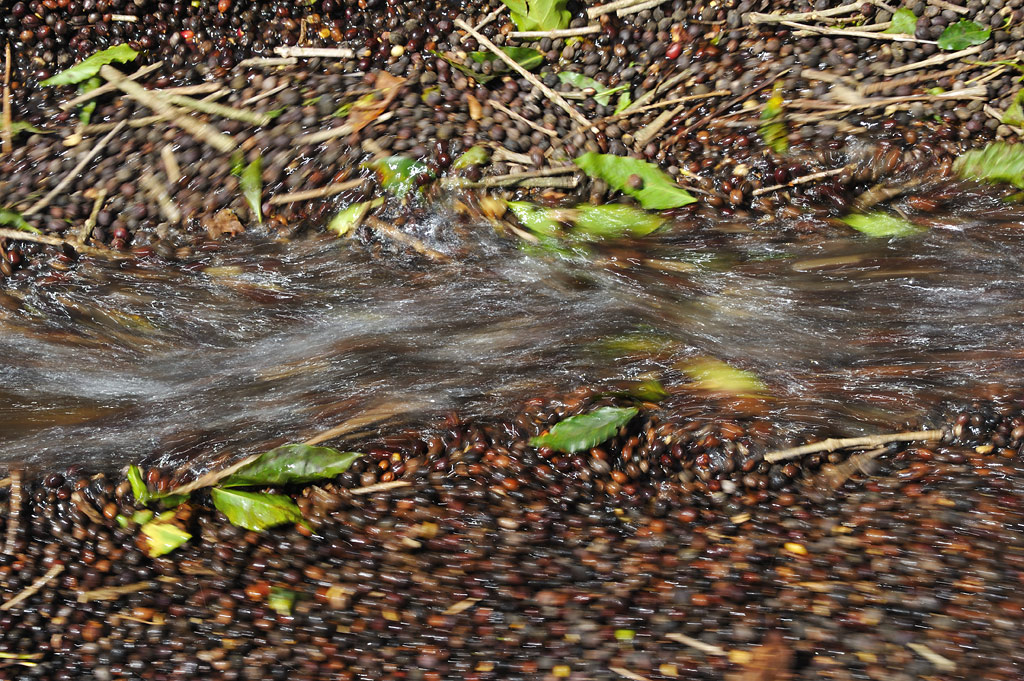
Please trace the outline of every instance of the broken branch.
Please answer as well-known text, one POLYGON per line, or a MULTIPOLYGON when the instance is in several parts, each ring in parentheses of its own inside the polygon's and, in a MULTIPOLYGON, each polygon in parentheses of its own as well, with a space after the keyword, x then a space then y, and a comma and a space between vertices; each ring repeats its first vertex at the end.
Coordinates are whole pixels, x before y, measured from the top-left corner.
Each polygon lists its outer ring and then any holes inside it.
POLYGON ((810 453, 831 452, 842 449, 876 447, 896 442, 923 441, 938 441, 944 436, 944 430, 925 430, 921 431, 836 439, 831 438, 818 442, 771 452, 765 454, 764 460, 769 463, 796 458, 810 453))

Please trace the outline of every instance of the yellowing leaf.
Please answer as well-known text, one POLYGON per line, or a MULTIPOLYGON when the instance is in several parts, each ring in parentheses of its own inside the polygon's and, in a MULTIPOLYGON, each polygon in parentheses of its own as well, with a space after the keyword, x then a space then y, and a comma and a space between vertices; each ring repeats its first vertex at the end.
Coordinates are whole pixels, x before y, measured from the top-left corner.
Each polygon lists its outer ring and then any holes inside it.
POLYGON ((854 229, 869 236, 877 238, 889 238, 909 236, 924 231, 924 229, 900 217, 880 212, 874 212, 866 214, 852 214, 841 220, 854 229))
POLYGON ((147 554, 154 558, 171 552, 191 539, 191 535, 170 522, 155 520, 142 525, 141 531, 147 538, 147 554))
POLYGON ((692 380, 698 389, 716 393, 723 393, 737 397, 758 397, 766 390, 764 384, 752 373, 735 368, 724 362, 713 358, 704 358, 683 364, 682 368, 692 380))

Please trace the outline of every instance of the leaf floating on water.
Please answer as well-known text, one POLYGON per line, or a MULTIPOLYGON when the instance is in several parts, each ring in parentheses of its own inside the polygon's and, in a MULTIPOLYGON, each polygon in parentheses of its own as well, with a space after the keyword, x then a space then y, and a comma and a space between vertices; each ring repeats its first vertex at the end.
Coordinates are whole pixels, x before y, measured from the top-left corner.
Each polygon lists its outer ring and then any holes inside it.
MULTIPOLYGON (((558 74, 559 80, 563 83, 567 83, 581 90, 592 89, 595 91, 593 98, 597 103, 603 106, 607 106, 610 102, 611 95, 617 92, 622 92, 628 89, 628 85, 621 85, 613 88, 609 88, 602 84, 600 82, 581 73, 570 71, 563 71, 558 74)), ((628 96, 628 91, 623 94, 628 96)))
POLYGON ((376 171, 381 185, 385 190, 399 198, 404 198, 420 184, 420 176, 434 177, 428 165, 422 161, 400 156, 392 156, 377 161, 369 165, 376 171))
POLYGON ((693 203, 697 200, 683 189, 675 184, 670 177, 654 164, 633 158, 589 152, 575 159, 574 163, 589 176, 602 179, 614 188, 636 198, 646 210, 661 210, 675 208, 693 203))
POLYGON ((773 88, 773 93, 767 102, 761 115, 762 123, 759 127, 758 132, 766 146, 772 149, 777 154, 785 154, 788 150, 788 130, 785 123, 781 118, 783 107, 783 99, 781 87, 781 83, 776 82, 773 88))
POLYGON ((215 507, 223 513, 233 525, 256 531, 260 531, 283 524, 302 521, 302 513, 289 496, 270 493, 255 493, 229 489, 212 488, 211 494, 215 507))
POLYGON ((983 149, 968 152, 959 157, 954 164, 954 170, 963 178, 992 183, 1008 183, 1020 189, 1024 189, 1024 145, 1001 142, 991 142, 983 149))
POLYGON ((247 165, 241 173, 240 178, 240 186, 248 204, 258 223, 262 223, 263 218, 262 213, 262 165, 261 158, 257 157, 256 159, 247 165))
POLYGON ((327 229, 336 233, 339 237, 344 236, 350 232, 362 222, 372 209, 383 205, 384 201, 383 196, 370 201, 354 203, 336 214, 327 225, 327 229))
POLYGON ((561 234, 561 225, 555 217, 554 210, 523 201, 507 201, 506 204, 516 218, 525 228, 538 235, 549 237, 555 237, 561 234))
POLYGON ((140 468, 134 464, 129 466, 127 473, 127 478, 130 484, 136 503, 143 505, 147 504, 152 500, 152 496, 145 482, 140 468))
POLYGON ((7 225, 22 231, 40 234, 40 230, 36 228, 27 222, 20 213, 9 209, 0 208, 0 225, 7 225))
POLYGON ((595 205, 587 204, 576 205, 575 231, 592 237, 603 238, 642 237, 658 229, 664 223, 664 219, 631 206, 616 204, 595 205))
POLYGON ((765 391, 765 385, 752 373, 735 368, 724 362, 713 358, 704 358, 683 365, 683 369, 700 390, 717 393, 723 393, 738 397, 760 397, 765 391))
POLYGON ((147 553, 150 557, 155 558, 171 552, 191 539, 191 534, 171 523, 158 518, 143 525, 141 531, 147 538, 148 549, 147 553))
POLYGON ((39 83, 42 86, 54 86, 74 84, 80 83, 98 75, 102 66, 110 64, 114 62, 125 63, 133 61, 139 53, 126 44, 119 44, 96 53, 67 69, 39 83))
POLYGON ((962 19, 950 25, 943 31, 938 40, 938 47, 944 50, 959 51, 971 46, 982 44, 988 40, 992 30, 970 20, 962 19))
POLYGON ((548 447, 555 450, 570 453, 589 449, 613 437, 620 428, 634 418, 639 412, 638 408, 602 407, 592 412, 570 417, 554 426, 547 434, 531 438, 530 444, 535 447, 548 447))
POLYGON ((272 587, 269 592, 267 602, 269 607, 280 615, 290 615, 296 599, 296 593, 290 590, 279 587, 272 587))
POLYGON ((911 36, 915 35, 918 18, 909 8, 900 8, 893 14, 890 27, 883 32, 889 34, 906 34, 911 36))
POLYGON ((567 28, 571 19, 571 14, 566 8, 568 0, 501 0, 509 9, 513 20, 520 31, 549 31, 567 28))
POLYGON ((490 154, 486 147, 479 145, 474 145, 469 149, 458 157, 452 164, 452 170, 459 170, 464 169, 472 165, 483 165, 488 161, 490 154))
POLYGON ((854 229, 871 237, 880 238, 892 238, 908 236, 922 232, 924 229, 900 217, 880 212, 874 212, 865 214, 851 214, 841 220, 854 229))
POLYGON ((306 483, 332 478, 347 471, 355 460, 363 454, 355 452, 342 452, 329 447, 318 447, 301 444, 293 444, 279 447, 265 453, 221 482, 220 487, 279 485, 306 483))
POLYGON ((380 71, 376 73, 375 88, 375 93, 361 98, 355 103, 347 113, 348 121, 353 133, 357 133, 375 120, 388 109, 407 79, 394 76, 386 71, 380 71))
POLYGON ((629 394, 642 400, 650 402, 659 402, 668 397, 668 393, 659 381, 655 379, 650 379, 634 384, 628 388, 629 394))

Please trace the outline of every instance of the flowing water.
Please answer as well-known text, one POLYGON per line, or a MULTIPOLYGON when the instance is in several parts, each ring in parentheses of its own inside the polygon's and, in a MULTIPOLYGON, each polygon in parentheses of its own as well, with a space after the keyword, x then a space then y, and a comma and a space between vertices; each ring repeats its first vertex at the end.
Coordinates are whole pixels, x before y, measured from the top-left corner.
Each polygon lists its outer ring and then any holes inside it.
POLYGON ((464 218, 445 202, 405 229, 453 259, 439 265, 323 235, 278 242, 250 234, 218 252, 198 253, 176 263, 82 260, 69 271, 43 281, 44 272, 17 279, 0 296, 0 461, 12 466, 87 463, 95 470, 137 461, 204 461, 223 451, 242 453, 308 437, 343 423, 352 428, 429 422, 454 409, 462 415, 506 415, 530 397, 556 395, 580 385, 614 385, 651 376, 660 378, 678 401, 720 409, 692 390, 681 367, 698 356, 715 358, 760 376, 771 399, 761 402, 783 434, 824 427, 846 434, 887 430, 922 421, 942 401, 1011 394, 1022 386, 1024 210, 975 191, 946 186, 929 190, 941 199, 956 196, 923 219, 927 232, 900 240, 872 239, 818 220, 811 235, 789 224, 726 219, 703 225, 678 221, 648 238, 592 244, 586 254, 522 248, 517 238, 497 236, 487 223, 464 218))

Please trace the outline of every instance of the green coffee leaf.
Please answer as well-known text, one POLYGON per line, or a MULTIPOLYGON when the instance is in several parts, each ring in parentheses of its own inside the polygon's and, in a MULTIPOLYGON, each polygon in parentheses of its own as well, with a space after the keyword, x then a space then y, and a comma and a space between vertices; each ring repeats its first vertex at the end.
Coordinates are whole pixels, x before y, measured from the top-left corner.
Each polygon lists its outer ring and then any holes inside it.
POLYGON ((566 8, 567 0, 501 0, 509 9, 513 20, 520 31, 549 31, 567 28, 571 19, 570 13, 566 8))
POLYGON ((139 53, 126 44, 119 44, 98 52, 69 68, 39 83, 43 86, 53 86, 75 84, 83 82, 97 75, 102 66, 110 64, 114 62, 125 63, 133 61, 139 53))
POLYGON ((308 483, 332 478, 347 471, 355 460, 363 454, 354 452, 343 452, 327 447, 318 447, 301 444, 293 444, 279 447, 262 454, 256 459, 219 483, 221 487, 281 485, 308 483))
MULTIPOLYGON (((90 121, 97 104, 95 99, 84 103, 78 112, 79 120, 83 125, 87 125, 90 121)), ((95 76, 80 84, 78 90, 79 94, 83 94, 93 90, 101 86, 102 82, 99 76, 95 76)))
POLYGON ((130 465, 127 473, 127 477, 137 504, 144 505, 148 504, 152 500, 152 496, 145 482, 140 468, 135 465, 130 465))
POLYGON ((961 177, 995 184, 1000 183, 1007 183, 1024 190, 1024 145, 1001 142, 991 142, 983 149, 968 152, 960 156, 954 164, 954 169, 961 177))
POLYGON ((191 535, 170 522, 157 519, 146 523, 142 526, 141 531, 147 538, 148 542, 147 554, 153 558, 169 553, 191 539, 191 535))
POLYGON ((27 122, 21 121, 13 121, 10 128, 12 136, 16 136, 22 132, 26 132, 36 134, 55 134, 55 131, 47 130, 33 125, 27 122))
POLYGON ((262 224, 262 166, 261 157, 258 157, 246 166, 240 173, 240 186, 243 194, 253 214, 256 218, 258 223, 262 224))
POLYGON ((380 184, 385 190, 399 198, 404 198, 419 186, 421 176, 433 177, 433 174, 425 162, 400 156, 391 156, 369 164, 369 167, 376 171, 380 184))
POLYGON ((617 115, 621 113, 632 104, 631 93, 627 90, 619 94, 614 113, 617 115))
POLYGON ((773 88, 773 94, 766 103, 761 115, 762 123, 759 128, 758 132, 766 146, 772 149, 777 154, 785 154, 788 150, 788 130, 782 118, 783 100, 781 88, 781 83, 777 82, 773 88))
POLYGON ((891 34, 905 34, 913 36, 916 31, 917 17, 910 9, 904 8, 900 8, 893 14, 890 27, 885 30, 884 33, 891 34))
POLYGON ((764 384, 752 373, 735 368, 724 362, 713 358, 704 358, 683 364, 682 368, 696 385, 698 389, 716 393, 724 393, 737 397, 757 397, 763 394, 765 390, 764 384))
POLYGON ((384 198, 380 197, 370 201, 354 203, 336 214, 327 225, 327 229, 336 233, 339 237, 347 234, 364 220, 371 210, 384 204, 384 198))
POLYGON ((232 524, 254 531, 260 531, 283 524, 302 521, 302 513, 289 496, 279 494, 246 492, 233 489, 212 488, 211 493, 214 506, 224 514, 232 524))
MULTIPOLYGON (((522 47, 501 47, 502 51, 519 65, 528 70, 531 70, 543 63, 544 59, 543 53, 535 49, 522 47)), ((493 62, 500 63, 503 69, 507 69, 507 65, 493 53, 488 51, 473 51, 467 56, 477 63, 493 62)), ((478 75, 474 73, 474 78, 478 75)))
POLYGON ((571 453, 590 449, 614 436, 618 429, 634 418, 639 412, 638 408, 601 407, 592 412, 571 417, 555 425, 548 433, 531 439, 530 444, 535 447, 548 447, 555 450, 571 453))
POLYGON ((669 396, 668 393, 659 381, 655 379, 650 379, 635 383, 627 388, 627 392, 631 395, 639 399, 649 402, 659 402, 669 396))
POLYGON ((272 587, 269 592, 267 602, 269 607, 280 615, 290 615, 296 599, 296 593, 290 590, 279 587, 272 587))
POLYGON ((871 237, 880 238, 897 238, 912 235, 921 232, 922 228, 900 217, 880 212, 874 212, 865 214, 851 214, 841 220, 854 229, 871 237))
POLYGON ((555 237, 561 234, 561 225, 553 215, 554 211, 525 201, 507 201, 506 205, 521 224, 527 229, 536 234, 547 237, 555 237))
POLYGON ((599 105, 606 106, 609 104, 611 95, 618 92, 628 91, 628 85, 621 85, 610 89, 594 79, 577 72, 567 71, 562 71, 558 75, 561 82, 569 84, 581 90, 589 88, 595 90, 594 99, 599 105))
POLYGON ((600 238, 642 237, 658 229, 664 222, 664 218, 627 205, 608 204, 604 205, 581 204, 576 206, 575 233, 600 238))
POLYGON ((9 209, 0 208, 0 225, 6 225, 22 231, 40 234, 39 230, 27 222, 20 213, 9 209))
POLYGON ((466 151, 455 160, 451 166, 453 170, 459 170, 464 169, 472 165, 480 165, 485 164, 488 160, 490 155, 486 147, 479 145, 475 145, 466 151))
POLYGON ((615 189, 622 191, 637 199, 646 210, 660 210, 681 207, 697 201, 690 194, 673 182, 671 178, 654 164, 633 158, 589 152, 575 159, 574 163, 590 176, 602 179, 615 189))
POLYGON ((1022 108, 1022 98, 1024 98, 1024 88, 1018 92, 1009 108, 1004 113, 1001 119, 1002 124, 1014 126, 1024 126, 1024 108, 1022 108))
POLYGON ((968 47, 986 42, 990 36, 992 30, 970 20, 962 19, 949 26, 943 31, 938 40, 938 45, 940 49, 953 51, 962 50, 968 47))
POLYGON ((144 510, 137 511, 131 516, 131 521, 139 525, 143 525, 149 522, 154 516, 154 512, 145 508, 144 510))

